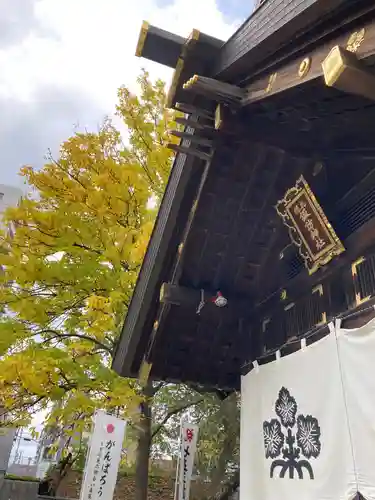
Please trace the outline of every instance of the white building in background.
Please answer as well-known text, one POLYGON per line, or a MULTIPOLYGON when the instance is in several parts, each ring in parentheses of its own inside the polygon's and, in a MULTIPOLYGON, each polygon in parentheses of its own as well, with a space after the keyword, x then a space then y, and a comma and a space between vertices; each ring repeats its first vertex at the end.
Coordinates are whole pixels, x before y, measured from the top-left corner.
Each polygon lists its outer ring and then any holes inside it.
POLYGON ((38 478, 44 478, 50 467, 58 463, 62 458, 64 450, 69 451, 73 448, 79 449, 80 443, 88 445, 91 434, 88 432, 77 432, 71 437, 61 429, 50 426, 46 426, 42 432, 39 440, 39 444, 36 455, 36 464, 37 470, 36 474, 38 478))
POLYGON ((5 209, 11 206, 16 206, 23 195, 23 191, 19 188, 2 184, 0 184, 0 215, 5 211, 5 209))
POLYGON ((0 228, 2 225, 2 215, 8 207, 17 206, 18 202, 19 202, 23 195, 23 191, 19 188, 2 184, 0 184, 0 228))

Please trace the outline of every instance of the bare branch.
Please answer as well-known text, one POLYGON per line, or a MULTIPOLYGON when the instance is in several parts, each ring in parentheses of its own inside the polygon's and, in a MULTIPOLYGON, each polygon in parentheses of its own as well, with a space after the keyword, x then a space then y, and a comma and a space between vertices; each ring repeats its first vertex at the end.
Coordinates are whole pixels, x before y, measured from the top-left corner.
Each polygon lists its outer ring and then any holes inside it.
POLYGON ((89 246, 75 242, 72 246, 80 248, 96 254, 101 256, 103 252, 100 251, 89 247, 89 246))
POLYGON ((73 334, 63 334, 51 329, 43 330, 36 333, 38 335, 42 335, 47 333, 51 333, 53 337, 46 339, 43 343, 49 342, 55 339, 74 338, 79 338, 83 340, 90 341, 101 349, 107 352, 111 355, 113 355, 112 349, 98 340, 92 337, 82 334, 75 333, 73 334))
POLYGON ((199 399, 191 401, 175 408, 168 412, 167 414, 160 423, 156 426, 152 433, 151 438, 153 439, 172 416, 176 415, 181 412, 191 407, 199 404, 203 402, 205 398, 199 398, 199 399))

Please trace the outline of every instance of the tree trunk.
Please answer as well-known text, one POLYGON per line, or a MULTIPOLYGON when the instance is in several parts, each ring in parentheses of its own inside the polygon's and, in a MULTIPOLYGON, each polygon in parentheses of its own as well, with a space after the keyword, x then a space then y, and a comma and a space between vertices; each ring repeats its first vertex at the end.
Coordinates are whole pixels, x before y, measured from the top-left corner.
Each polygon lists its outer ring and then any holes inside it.
POLYGON ((68 473, 70 471, 75 460, 70 452, 65 458, 61 458, 59 462, 53 468, 49 473, 46 479, 45 487, 47 483, 49 489, 47 496, 56 496, 58 490, 64 478, 68 473))
POLYGON ((235 449, 237 445, 237 428, 236 421, 232 419, 237 412, 237 397, 235 393, 233 393, 222 402, 221 407, 221 411, 223 415, 222 420, 224 438, 219 456, 217 460, 215 469, 212 474, 210 484, 208 488, 208 497, 211 498, 215 497, 222 488, 224 478, 225 480, 228 463, 233 457, 235 449))
MULTIPOLYGON (((232 434, 227 434, 224 440, 222 449, 220 454, 208 488, 208 498, 214 497, 219 489, 225 475, 227 464, 232 454, 234 446, 234 438, 232 434)), ((228 432, 228 429, 225 430, 228 432)))
POLYGON ((147 500, 148 488, 148 482, 149 462, 151 443, 151 419, 152 415, 150 401, 149 397, 145 394, 146 396, 144 400, 141 404, 141 416, 139 424, 137 449, 136 454, 135 489, 135 500, 147 500))
POLYGON ((230 498, 235 492, 239 486, 239 482, 240 470, 238 469, 234 474, 230 482, 228 483, 227 483, 226 487, 222 493, 219 497, 218 500, 229 500, 230 498))

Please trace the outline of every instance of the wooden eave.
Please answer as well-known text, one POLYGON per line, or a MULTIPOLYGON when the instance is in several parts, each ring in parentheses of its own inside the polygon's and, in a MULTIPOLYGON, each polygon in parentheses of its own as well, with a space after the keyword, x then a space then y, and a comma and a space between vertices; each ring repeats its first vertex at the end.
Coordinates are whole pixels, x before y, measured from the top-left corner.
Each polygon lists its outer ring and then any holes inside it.
POLYGON ((177 154, 172 167, 171 173, 150 240, 141 268, 120 339, 113 364, 113 369, 124 376, 137 377, 141 364, 133 361, 142 357, 147 347, 148 337, 144 331, 151 331, 158 306, 158 291, 164 278, 168 275, 168 269, 174 259, 184 225, 183 215, 190 209, 196 181, 194 168, 197 161, 185 155, 177 154))
POLYGON ((183 46, 185 42, 184 38, 156 27, 149 25, 149 22, 144 21, 141 28, 136 49, 136 56, 145 58, 169 67, 175 68, 183 46))
POLYGON ((359 13, 373 7, 370 0, 266 0, 260 5, 223 46, 214 67, 213 75, 218 78, 237 83, 251 79, 257 74, 263 71, 268 67, 280 62, 306 50, 311 46, 321 43, 323 38, 330 36, 358 18, 359 13))
MULTIPOLYGON (((142 363, 150 363, 150 377, 194 383, 225 389, 238 388, 241 364, 250 356, 259 352, 259 332, 253 329, 257 320, 255 308, 274 300, 276 309, 282 307, 277 299, 279 291, 268 279, 273 274, 279 276, 281 267, 277 253, 285 248, 286 257, 291 252, 287 234, 277 218, 273 207, 277 200, 301 173, 305 173, 337 224, 339 216, 356 230, 351 233, 344 227, 339 231, 349 252, 308 281, 301 268, 293 279, 291 297, 297 297, 327 278, 329 273, 344 266, 368 247, 369 243, 364 234, 375 230, 373 220, 358 226, 355 204, 372 185, 370 179, 372 147, 372 125, 375 118, 375 107, 372 101, 325 86, 322 77, 321 63, 305 78, 295 78, 302 56, 316 58, 315 50, 326 56, 335 40, 348 40, 350 29, 361 29, 366 22, 369 35, 358 54, 370 68, 375 54, 373 11, 365 9, 371 2, 327 1, 323 3, 340 10, 344 32, 338 26, 327 34, 325 30, 327 17, 322 16, 322 45, 304 44, 308 37, 307 19, 297 10, 303 34, 294 44, 289 44, 289 56, 277 62, 277 72, 287 76, 274 82, 275 86, 225 120, 211 161, 205 162, 190 155, 177 153, 168 184, 128 312, 113 364, 114 369, 123 376, 138 377, 142 363), (237 306, 218 311, 206 306, 199 315, 193 307, 180 307, 159 302, 160 288, 163 282, 177 283, 195 289, 221 289, 237 306), (351 190, 343 184, 342 193, 330 203, 329 179, 339 179, 341 165, 348 163, 348 155, 357 165, 346 181, 356 186, 351 190), (318 161, 325 161, 324 176, 314 181, 313 171, 318 161), (356 18, 348 23, 344 13, 350 4, 358 8, 356 18), (250 236, 245 242, 240 239, 247 230, 250 236)), ((254 92, 263 92, 270 75, 266 70, 250 83, 254 92)), ((192 57, 187 74, 178 76, 174 97, 186 102, 181 84, 195 64, 192 57)), ((311 15, 319 6, 328 14, 320 0, 304 2, 311 15)), ((243 77, 238 61, 244 56, 240 56, 232 62, 233 78, 243 77)), ((269 41, 271 50, 275 40, 270 34, 268 39, 251 49, 252 57, 269 41)), ((311 32, 318 38, 317 22, 311 24, 311 32)), ((284 276, 284 282, 290 284, 290 277, 284 276)), ((252 16, 260 15, 263 5, 252 16)), ((276 0, 268 4, 282 5, 276 0)))

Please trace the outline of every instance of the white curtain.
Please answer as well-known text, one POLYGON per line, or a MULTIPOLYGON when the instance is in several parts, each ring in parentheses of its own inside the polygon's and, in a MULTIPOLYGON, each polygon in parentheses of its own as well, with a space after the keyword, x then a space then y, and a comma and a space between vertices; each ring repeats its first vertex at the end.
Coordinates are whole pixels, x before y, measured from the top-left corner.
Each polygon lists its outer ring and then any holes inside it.
MULTIPOLYGON (((335 332, 333 328, 331 333, 322 339, 289 355, 254 369, 242 379, 240 494, 240 500, 348 500, 354 497, 357 491, 357 485, 344 392, 342 388, 342 375, 335 332)), ((372 394, 374 401, 373 421, 375 426, 375 389, 372 394)), ((373 474, 375 479, 375 460, 372 460, 373 474)), ((375 384, 375 378, 370 383, 375 384)), ((371 456, 375 458, 373 450, 371 456)))
POLYGON ((338 323, 336 330, 340 362, 342 371, 344 392, 351 435, 358 490, 367 500, 375 500, 375 318, 361 328, 348 330, 340 328, 338 323))

